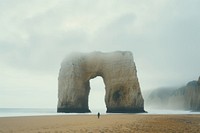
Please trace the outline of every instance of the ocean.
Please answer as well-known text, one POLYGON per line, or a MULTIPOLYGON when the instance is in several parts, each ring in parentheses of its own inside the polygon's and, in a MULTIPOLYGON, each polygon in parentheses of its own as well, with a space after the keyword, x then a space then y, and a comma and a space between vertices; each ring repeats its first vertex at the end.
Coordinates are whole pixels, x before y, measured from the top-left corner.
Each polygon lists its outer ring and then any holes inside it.
MULTIPOLYGON (((40 116, 57 115, 94 115, 98 113, 96 112, 100 112, 102 114, 106 114, 105 109, 96 109, 91 111, 93 112, 89 113, 57 113, 57 109, 55 108, 0 108, 0 117, 11 117, 28 116, 40 116)), ((149 113, 137 113, 140 114, 150 115, 153 114, 185 114, 200 114, 200 112, 196 112, 180 110, 159 110, 147 109, 145 110, 149 113)))
POLYGON ((6 117, 21 116, 35 116, 40 115, 38 116, 43 115, 55 115, 56 113, 56 109, 52 108, 0 108, 0 117, 6 117))
POLYGON ((76 115, 80 114, 84 115, 93 114, 97 114, 99 112, 102 114, 106 114, 105 111, 106 110, 100 109, 95 109, 91 111, 93 112, 89 113, 57 113, 57 108, 0 108, 0 117, 9 117, 26 116, 38 116, 55 115, 76 115))

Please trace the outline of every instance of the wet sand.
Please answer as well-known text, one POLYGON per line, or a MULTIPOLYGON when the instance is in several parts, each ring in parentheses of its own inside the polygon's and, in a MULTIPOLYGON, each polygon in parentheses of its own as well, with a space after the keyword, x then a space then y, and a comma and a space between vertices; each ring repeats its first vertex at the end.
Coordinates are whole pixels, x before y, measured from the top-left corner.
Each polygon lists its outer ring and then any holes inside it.
POLYGON ((191 133, 200 133, 200 115, 145 115, 139 114, 141 115, 135 114, 110 114, 108 115, 102 115, 99 120, 96 115, 74 115, 52 116, 40 116, 18 117, 0 117, 0 133, 66 133, 70 132, 91 133, 148 133, 184 133, 182 132, 191 133))

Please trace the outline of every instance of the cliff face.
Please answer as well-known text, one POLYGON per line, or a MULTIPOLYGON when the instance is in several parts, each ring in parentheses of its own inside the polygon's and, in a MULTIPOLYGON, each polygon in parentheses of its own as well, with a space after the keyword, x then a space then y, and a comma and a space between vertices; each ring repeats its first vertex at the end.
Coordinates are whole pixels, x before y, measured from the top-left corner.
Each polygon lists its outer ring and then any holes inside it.
POLYGON ((88 105, 88 97, 90 90, 90 79, 94 78, 97 76, 102 76, 105 86, 106 93, 105 96, 105 101, 107 109, 107 112, 113 112, 111 113, 119 112, 123 113, 132 112, 144 112, 144 101, 141 93, 139 84, 136 72, 136 67, 133 58, 132 53, 126 51, 124 52, 119 51, 110 53, 95 52, 86 54, 80 53, 73 54, 67 58, 63 60, 60 70, 59 74, 58 83, 58 112, 90 112, 88 105))
POLYGON ((150 104, 155 105, 151 107, 157 107, 167 109, 180 109, 196 111, 200 111, 200 76, 199 79, 196 81, 192 81, 188 83, 187 84, 187 85, 178 89, 171 89, 167 88, 163 90, 164 89, 159 89, 152 92, 150 96, 148 98, 148 103, 146 104, 150 104))
POLYGON ((196 81, 189 82, 184 90, 185 90, 185 98, 184 96, 185 104, 186 108, 191 109, 189 110, 200 111, 200 80, 196 81))

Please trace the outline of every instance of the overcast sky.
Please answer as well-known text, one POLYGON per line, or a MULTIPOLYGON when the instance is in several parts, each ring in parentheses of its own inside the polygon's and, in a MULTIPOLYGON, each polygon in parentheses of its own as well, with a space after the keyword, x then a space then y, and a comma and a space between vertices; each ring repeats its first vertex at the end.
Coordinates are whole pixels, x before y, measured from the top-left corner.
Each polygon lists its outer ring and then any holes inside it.
MULTIPOLYGON (((61 62, 65 56, 73 51, 89 52, 96 51, 109 52, 119 50, 127 50, 133 53, 138 73, 137 72, 142 92, 164 86, 181 86, 192 80, 196 80, 200 75, 200 0, 108 0, 12 0, 0 0, 0 107, 51 107, 55 108, 57 105, 57 80, 61 62)), ((92 92, 90 96, 93 101, 96 98, 95 102, 90 103, 90 105, 99 108, 96 104, 102 105, 104 90, 104 86, 101 78, 92 80, 92 92)))

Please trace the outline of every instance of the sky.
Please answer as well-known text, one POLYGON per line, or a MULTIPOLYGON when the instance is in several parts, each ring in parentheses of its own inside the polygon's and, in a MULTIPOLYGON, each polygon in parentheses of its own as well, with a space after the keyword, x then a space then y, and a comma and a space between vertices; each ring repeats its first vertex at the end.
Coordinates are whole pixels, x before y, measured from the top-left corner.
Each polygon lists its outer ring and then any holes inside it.
MULTIPOLYGON (((197 80, 200 75, 200 15, 199 0, 124 0, 33 0, 0 0, 0 107, 33 107, 56 108, 57 104, 58 82, 58 74, 62 60, 71 52, 90 52, 95 51, 110 52, 118 50, 123 51, 132 51, 137 69, 137 73, 142 93, 160 87, 182 86, 192 80, 197 80)), ((103 100, 105 92, 102 78, 98 78, 91 80, 90 108, 100 108, 105 107, 103 100)))

